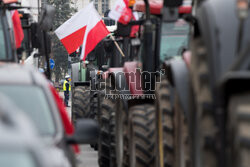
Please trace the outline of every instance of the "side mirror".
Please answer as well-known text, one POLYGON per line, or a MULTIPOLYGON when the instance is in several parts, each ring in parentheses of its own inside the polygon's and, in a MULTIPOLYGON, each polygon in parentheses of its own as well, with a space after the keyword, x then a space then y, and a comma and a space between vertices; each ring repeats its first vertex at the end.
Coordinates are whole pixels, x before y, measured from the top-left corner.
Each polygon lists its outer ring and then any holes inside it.
POLYGON ((55 13, 55 8, 51 5, 45 5, 45 6, 42 11, 42 14, 40 18, 42 18, 39 21, 39 25, 40 25, 42 30, 47 31, 48 31, 52 30, 53 21, 55 13))
POLYGON ((70 144, 92 144, 96 143, 99 135, 99 126, 96 121, 95 121, 91 119, 80 119, 76 122, 75 131, 74 135, 67 138, 67 143, 70 144))

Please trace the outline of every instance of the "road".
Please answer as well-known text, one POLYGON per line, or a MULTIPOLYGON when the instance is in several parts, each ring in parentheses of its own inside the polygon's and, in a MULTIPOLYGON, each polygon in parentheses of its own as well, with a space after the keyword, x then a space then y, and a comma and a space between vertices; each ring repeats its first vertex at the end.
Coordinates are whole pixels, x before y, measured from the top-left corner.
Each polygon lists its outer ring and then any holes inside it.
MULTIPOLYGON (((97 151, 95 151, 89 146, 91 145, 82 145, 81 147, 81 151, 80 155, 77 155, 78 167, 98 167, 98 160, 97 162, 98 156, 97 151)), ((67 111, 70 118, 71 117, 71 101, 69 101, 69 105, 70 107, 67 107, 67 111)), ((64 97, 63 92, 60 92, 60 95, 63 99, 64 97)))

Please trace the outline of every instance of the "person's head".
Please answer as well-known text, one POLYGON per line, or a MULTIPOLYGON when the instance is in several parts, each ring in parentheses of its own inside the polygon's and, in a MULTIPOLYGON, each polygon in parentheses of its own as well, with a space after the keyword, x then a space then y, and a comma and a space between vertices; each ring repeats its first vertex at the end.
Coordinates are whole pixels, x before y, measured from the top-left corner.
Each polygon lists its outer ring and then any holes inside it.
POLYGON ((68 75, 66 75, 65 78, 68 82, 70 78, 70 76, 68 75))
POLYGON ((40 71, 43 75, 45 72, 46 71, 42 68, 37 69, 39 70, 39 73, 40 71))

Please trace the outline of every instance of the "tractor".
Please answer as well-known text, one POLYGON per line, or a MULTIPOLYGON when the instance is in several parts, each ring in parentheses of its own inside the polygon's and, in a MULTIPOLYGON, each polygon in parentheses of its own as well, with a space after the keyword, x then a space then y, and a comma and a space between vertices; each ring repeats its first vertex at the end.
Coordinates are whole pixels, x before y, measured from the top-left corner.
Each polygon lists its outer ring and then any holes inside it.
MULTIPOLYGON (((78 118, 82 118, 84 117, 89 118, 96 119, 96 112, 97 110, 95 109, 97 104, 96 97, 94 90, 89 87, 95 85, 91 84, 98 80, 99 73, 99 70, 102 70, 102 65, 105 65, 105 58, 103 54, 104 50, 103 44, 102 42, 98 44, 98 45, 87 57, 85 61, 81 61, 74 63, 71 64, 71 69, 72 69, 71 73, 72 79, 72 120, 75 122, 78 118), (101 56, 96 56, 98 55, 103 55, 101 56)), ((80 51, 79 53, 72 53, 78 55, 79 55, 80 51)))
POLYGON ((23 9, 27 11, 31 7, 26 7, 20 6, 17 0, 10 0, 12 1, 4 0, 0 0, 1 20, 0 28, 0 32, 2 37, 1 48, 1 61, 6 62, 12 62, 19 63, 23 58, 27 58, 31 55, 45 55, 47 63, 47 68, 46 75, 50 80, 49 56, 51 44, 50 42, 50 38, 47 32, 52 29, 52 21, 54 13, 54 9, 51 5, 46 5, 41 9, 42 13, 38 23, 34 22, 31 22, 31 15, 25 12, 23 9), (24 31, 24 37, 21 48, 17 49, 15 43, 14 28, 11 16, 14 10, 20 10, 20 15, 22 27, 24 31), (38 49, 36 52, 34 50, 35 48, 38 49))
POLYGON ((7 3, 1 0, 0 3, 1 16, 0 17, 1 21, 0 25, 1 43, 0 48, 1 46, 0 61, 9 62, 18 62, 18 58, 16 52, 15 40, 14 36, 14 32, 12 24, 12 23, 8 21, 11 20, 10 5, 14 2, 8 3, 7 1, 7 3))
MULTIPOLYGON (((119 31, 121 26, 118 22, 117 28, 118 30, 115 29, 116 25, 113 25, 114 21, 107 17, 106 16, 103 20, 109 30, 115 30, 115 31, 110 33, 116 37, 113 39, 109 36, 102 40, 91 53, 87 55, 86 61, 79 61, 79 54, 81 51, 76 52, 70 55, 76 62, 71 64, 71 68, 72 70, 71 74, 72 78, 72 119, 75 123, 77 119, 85 117, 94 119, 99 120, 98 114, 100 107, 98 107, 101 102, 103 98, 103 94, 100 90, 100 83, 103 79, 102 74, 109 68, 119 67, 123 66, 125 60, 126 61, 132 57, 128 57, 128 52, 132 52, 135 53, 138 46, 138 42, 132 45, 130 50, 126 49, 131 46, 128 41, 124 37, 124 33, 120 33, 123 31, 128 32, 124 30, 119 31), (122 51, 122 54, 115 44, 115 41, 122 51), (123 55, 127 52, 126 56, 123 55)), ((93 148, 97 149, 97 143, 93 148)))
MULTIPOLYGON (((189 28, 186 22, 181 20, 175 24, 180 24, 179 28, 184 28, 183 32, 178 33, 174 35, 182 35, 186 40, 181 39, 182 41, 165 40, 164 37, 169 35, 166 28, 173 28, 173 24, 167 24, 164 22, 175 22, 179 17, 178 10, 174 9, 174 16, 170 17, 173 12, 172 8, 178 8, 183 2, 179 1, 172 2, 166 1, 165 7, 161 14, 162 4, 151 4, 147 1, 142 2, 138 1, 133 8, 142 11, 146 11, 144 17, 138 21, 131 21, 128 25, 140 25, 144 32, 140 36, 141 45, 139 51, 139 55, 134 57, 133 61, 126 61, 123 68, 109 68, 109 77, 105 82, 106 86, 105 91, 106 96, 101 105, 101 132, 99 145, 103 146, 99 150, 99 162, 100 166, 156 166, 155 157, 156 145, 155 118, 155 90, 164 72, 160 70, 162 61, 166 59, 171 59, 175 52, 181 53, 186 49, 188 41, 186 37, 189 32, 189 28), (171 50, 165 50, 172 45, 178 45, 173 48, 168 48, 171 50), (161 46, 164 53, 160 56, 161 46), (164 44, 169 46, 164 46, 164 44)), ((179 10, 187 10, 185 7, 179 10)))
MULTIPOLYGON (((70 55, 75 62, 71 64, 72 88, 72 119, 74 123, 79 118, 83 118, 83 117, 95 119, 97 120, 98 104, 98 93, 97 89, 99 84, 99 81, 102 80, 102 76, 103 72, 107 70, 107 68, 121 66, 122 62, 122 56, 118 52, 115 46, 114 42, 110 37, 106 37, 97 45, 93 51, 88 54, 86 60, 84 61, 79 60, 81 49, 77 51, 70 55)), ((110 25, 110 19, 104 18, 105 23, 107 21, 110 28, 114 29, 114 25, 110 25)), ((117 43, 121 46, 121 42, 119 39, 115 39, 117 43)))
MULTIPOLYGON (((186 124, 186 118, 181 117, 175 112, 176 108, 180 108, 179 99, 175 92, 175 88, 181 89, 185 89, 186 85, 185 75, 178 79, 182 80, 178 86, 172 79, 173 74, 171 68, 172 63, 184 59, 184 54, 187 55, 191 52, 187 51, 190 50, 190 34, 191 30, 190 23, 185 20, 191 13, 192 9, 192 1, 184 0, 181 6, 176 5, 172 6, 172 12, 168 12, 169 8, 162 8, 162 14, 164 19, 162 19, 161 26, 160 48, 159 50, 160 54, 159 61, 159 68, 165 72, 161 77, 160 83, 157 84, 155 93, 156 97, 154 104, 156 110, 154 124, 151 129, 155 129, 155 132, 153 142, 155 145, 154 149, 155 155, 155 165, 163 167, 164 166, 174 166, 179 163, 179 158, 184 157, 183 163, 189 164, 191 160, 187 158, 188 151, 188 147, 186 143, 189 142, 187 127, 183 128, 181 132, 185 141, 184 146, 179 143, 180 142, 179 137, 176 130, 180 127, 178 123, 186 124)), ((175 65, 176 70, 183 70, 183 66, 175 65)), ((165 0, 164 6, 170 7, 165 0)), ((188 102, 188 98, 183 100, 188 102)))
POLYGON ((216 166, 220 167, 229 166, 248 166, 249 162, 248 158, 249 152, 249 132, 244 130, 249 126, 249 89, 247 85, 249 84, 249 44, 248 39, 249 19, 249 2, 244 0, 223 0, 219 1, 209 0, 195 0, 192 15, 187 16, 185 20, 191 24, 190 39, 190 47, 188 52, 183 52, 182 58, 169 61, 165 61, 163 66, 166 70, 167 83, 160 86, 166 90, 161 96, 165 98, 157 110, 164 121, 155 121, 163 123, 159 127, 160 132, 159 149, 161 153, 159 157, 161 165, 178 166, 192 166, 196 167, 207 166, 216 166), (165 141, 168 141, 165 146, 165 141))

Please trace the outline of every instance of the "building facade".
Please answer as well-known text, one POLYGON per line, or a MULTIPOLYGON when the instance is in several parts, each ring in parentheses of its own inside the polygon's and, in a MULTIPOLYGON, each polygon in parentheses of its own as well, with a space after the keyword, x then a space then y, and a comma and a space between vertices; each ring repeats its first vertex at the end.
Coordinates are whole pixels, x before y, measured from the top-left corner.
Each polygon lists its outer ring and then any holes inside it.
POLYGON ((20 1, 22 6, 24 6, 33 7, 29 10, 25 9, 22 9, 28 13, 30 13, 33 17, 34 21, 38 21, 38 9, 36 8, 41 7, 41 0, 22 0, 20 1))
MULTIPOLYGON (((113 5, 115 0, 93 0, 95 8, 96 8, 101 15, 105 15, 104 14, 107 10, 111 9, 111 8, 113 5)), ((93 1, 91 0, 71 0, 72 3, 75 8, 79 10, 83 8, 91 2, 93 1)))

